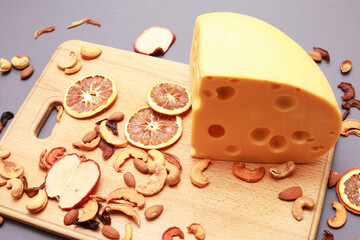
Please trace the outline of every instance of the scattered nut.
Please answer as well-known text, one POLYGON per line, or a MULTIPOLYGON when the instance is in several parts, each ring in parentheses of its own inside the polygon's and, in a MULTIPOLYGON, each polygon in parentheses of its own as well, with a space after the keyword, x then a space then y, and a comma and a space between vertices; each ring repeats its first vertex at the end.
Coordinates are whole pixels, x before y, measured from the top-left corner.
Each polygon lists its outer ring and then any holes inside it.
POLYGON ((128 141, 126 140, 120 140, 117 136, 113 134, 111 130, 110 131, 106 125, 106 121, 102 121, 99 127, 99 133, 104 141, 116 147, 126 147, 128 143, 128 141))
POLYGON ((345 74, 346 73, 347 73, 351 70, 352 66, 352 61, 350 60, 344 60, 341 64, 340 66, 341 72, 345 74))
POLYGON ((234 175, 238 178, 245 181, 250 183, 254 183, 259 181, 264 177, 265 173, 265 169, 264 167, 260 167, 255 169, 247 169, 244 163, 238 164, 239 163, 234 163, 232 169, 234 175))
POLYGON ((351 134, 356 134, 354 135, 360 136, 360 121, 352 119, 347 119, 342 122, 342 127, 340 133, 343 136, 347 136, 351 134))
POLYGON ((136 148, 123 148, 125 149, 121 149, 116 159, 114 159, 114 167, 117 172, 122 171, 121 168, 121 167, 127 159, 132 158, 130 157, 141 160, 146 164, 147 158, 148 158, 146 152, 140 149, 136 148))
POLYGON ((276 178, 284 178, 290 175, 295 171, 296 167, 295 163, 292 161, 288 161, 276 167, 274 167, 270 168, 270 172, 273 177, 276 178))
POLYGON ((101 140, 101 138, 98 134, 97 137, 90 142, 88 142, 84 143, 83 141, 73 142, 72 146, 75 148, 78 148, 83 150, 90 151, 96 148, 101 140))
POLYGON ((77 61, 76 65, 74 67, 70 68, 68 68, 64 70, 65 74, 70 75, 70 74, 74 74, 80 71, 82 67, 82 65, 80 61, 77 61))
POLYGON ((11 153, 9 150, 0 149, 0 157, 1 159, 5 159, 9 157, 11 153))
POLYGON ((144 213, 146 218, 146 219, 151 220, 155 219, 156 218, 161 215, 161 214, 163 211, 163 205, 154 205, 146 209, 144 213))
POLYGON ((196 186, 202 188, 206 186, 209 182, 209 179, 203 175, 203 171, 208 167, 211 162, 211 160, 209 159, 204 159, 199 161, 198 161, 191 167, 190 174, 190 178, 192 183, 196 186))
POLYGON ((311 198, 307 196, 301 196, 294 201, 292 208, 292 214, 295 219, 299 221, 303 220, 304 217, 303 208, 312 209, 315 207, 315 201, 311 198))
POLYGON ((325 50, 321 48, 317 47, 313 47, 313 50, 320 53, 323 59, 328 62, 330 61, 330 57, 328 51, 325 50))
POLYGON ((64 224, 67 225, 72 225, 77 218, 78 218, 79 212, 77 209, 73 209, 69 211, 64 217, 64 224))
POLYGON ((172 227, 171 227, 166 230, 165 231, 162 236, 162 240, 172 240, 174 236, 178 236, 179 238, 184 239, 184 234, 181 230, 181 229, 175 226, 174 226, 172 227))
POLYGON ((330 231, 326 230, 324 230, 325 236, 321 239, 324 240, 334 240, 334 236, 333 235, 330 231))
POLYGON ((86 143, 90 142, 96 138, 97 138, 98 134, 95 130, 93 130, 91 131, 84 135, 84 137, 80 140, 84 143, 86 143))
POLYGON ((331 171, 330 172, 328 182, 328 187, 330 188, 334 187, 337 183, 339 179, 340 176, 338 171, 334 170, 333 170, 331 171))
POLYGON ((121 239, 123 240, 131 240, 132 238, 132 232, 133 232, 131 223, 127 223, 125 226, 125 234, 124 238, 121 239))
POLYGON ((279 193, 278 196, 279 199, 287 201, 291 201, 295 200, 300 197, 302 196, 302 191, 301 187, 297 186, 293 186, 293 187, 288 188, 279 193))
POLYGON ((13 198, 18 199, 22 197, 23 193, 23 184, 21 180, 17 178, 12 178, 7 181, 7 185, 6 185, 8 189, 11 189, 11 195, 13 198))
POLYGON ((151 196, 156 194, 161 191, 166 181, 167 176, 167 172, 164 166, 162 165, 157 165, 154 173, 151 175, 150 180, 146 185, 141 185, 136 188, 137 191, 145 196, 151 196))
POLYGON ((103 51, 99 48, 98 47, 82 46, 80 50, 80 53, 83 59, 88 60, 94 59, 100 56, 102 52, 103 51))
POLYGON ((115 199, 123 199, 131 202, 136 204, 138 208, 143 208, 145 204, 145 200, 144 196, 140 193, 139 193, 134 189, 132 188, 122 187, 113 191, 107 196, 106 201, 108 203, 114 200, 115 199))
POLYGON ((80 25, 86 22, 87 22, 88 18, 88 17, 85 18, 78 21, 73 22, 72 24, 67 27, 67 29, 80 25))
POLYGON ((101 230, 102 234, 106 237, 110 239, 119 239, 120 237, 120 235, 118 231, 113 227, 109 225, 104 225, 101 230))
POLYGON ((32 198, 27 202, 26 207, 29 211, 35 213, 40 211, 44 209, 47 204, 48 200, 48 197, 45 191, 41 189, 40 189, 35 197, 32 198))
POLYGON ((60 120, 63 114, 64 110, 63 106, 62 105, 58 105, 57 107, 56 105, 56 109, 58 112, 56 118, 57 122, 60 122, 60 120))
POLYGON ((4 160, 3 161, 0 157, 0 176, 6 179, 18 178, 19 177, 24 173, 24 169, 23 166, 20 165, 10 161, 4 160))
POLYGON ((131 216, 135 223, 139 226, 140 226, 140 218, 138 214, 135 209, 131 206, 127 204, 111 204, 104 206, 99 212, 99 214, 101 214, 108 209, 116 211, 119 211, 125 213, 126 215, 131 216))
POLYGON ((44 170, 48 170, 50 167, 50 165, 46 162, 47 154, 47 149, 44 149, 40 156, 39 161, 39 167, 44 170))
POLYGON ((167 161, 165 161, 165 167, 168 173, 167 180, 168 185, 173 186, 178 184, 180 180, 180 171, 178 167, 171 163, 167 161))
POLYGON ((124 114, 121 112, 116 112, 112 113, 108 119, 110 121, 121 122, 124 118, 124 114))
POLYGON ((136 186, 136 182, 135 178, 133 174, 129 172, 126 172, 123 176, 124 181, 128 187, 129 186, 131 188, 135 188, 136 186))
POLYGON ((333 208, 336 210, 334 218, 329 218, 327 222, 330 227, 333 228, 339 228, 343 226, 346 222, 347 218, 347 212, 343 205, 341 203, 334 201, 332 203, 333 208))
POLYGON ((194 235, 197 240, 204 240, 205 238, 205 231, 203 226, 199 223, 194 223, 190 224, 187 228, 189 233, 195 234, 194 235))
POLYGON ((22 69, 26 68, 29 64, 30 60, 28 56, 22 55, 17 55, 11 59, 11 63, 14 67, 18 69, 22 69))
POLYGON ((175 155, 170 153, 164 152, 162 152, 164 156, 165 160, 174 165, 177 166, 180 171, 181 172, 182 172, 182 168, 179 158, 175 155))
POLYGON ((65 70, 66 69, 75 67, 76 63, 77 65, 78 59, 78 54, 72 51, 71 51, 69 55, 70 55, 71 59, 66 62, 62 62, 57 64, 58 68, 62 70, 65 70))
POLYGON ((21 79, 25 80, 26 79, 28 78, 33 74, 34 68, 33 66, 28 66, 30 67, 27 67, 22 71, 20 75, 21 79))
POLYGON ((312 59, 316 62, 320 62, 322 60, 322 56, 319 52, 315 51, 308 51, 307 53, 309 54, 312 59))
POLYGON ((36 31, 34 35, 35 40, 36 39, 41 35, 44 33, 49 32, 51 32, 55 30, 55 26, 49 26, 51 27, 47 27, 36 31))
POLYGON ((11 70, 11 64, 8 60, 1 58, 0 61, 0 71, 3 72, 7 72, 11 70))
POLYGON ((147 174, 149 172, 147 163, 144 161, 140 159, 136 158, 134 158, 133 161, 134 167, 140 172, 144 174, 147 174))
POLYGON ((155 171, 155 167, 158 165, 164 165, 165 160, 164 156, 161 151, 154 149, 152 149, 148 151, 148 156, 150 157, 147 162, 148 166, 148 169, 150 173, 154 173, 155 171))

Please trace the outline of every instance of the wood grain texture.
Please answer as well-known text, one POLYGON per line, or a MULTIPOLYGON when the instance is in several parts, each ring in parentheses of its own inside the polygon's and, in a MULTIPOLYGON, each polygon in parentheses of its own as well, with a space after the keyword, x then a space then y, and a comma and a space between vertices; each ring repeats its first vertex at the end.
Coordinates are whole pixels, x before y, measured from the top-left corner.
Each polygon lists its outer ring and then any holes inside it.
MULTIPOLYGON (((99 183, 95 190, 95 194, 106 195, 118 187, 125 186, 122 175, 127 171, 133 172, 138 184, 146 183, 149 177, 138 172, 130 161, 124 164, 124 173, 117 173, 112 166, 119 150, 107 161, 102 160, 100 148, 90 152, 83 152, 72 148, 72 142, 81 139, 84 134, 93 129, 95 122, 108 116, 115 111, 121 111, 125 114, 125 120, 119 125, 124 126, 125 121, 130 114, 138 108, 146 105, 146 92, 152 84, 161 81, 170 81, 184 84, 189 87, 188 74, 189 70, 187 65, 85 42, 75 40, 64 43, 58 47, 7 130, 0 142, 1 148, 11 150, 10 160, 19 163, 25 167, 25 174, 31 186, 38 186, 43 182, 46 173, 38 167, 39 157, 44 148, 49 149, 60 146, 66 147, 69 153, 75 152, 83 154, 99 163, 102 173, 99 183), (63 95, 70 84, 79 78, 92 73, 100 73, 108 75, 116 81, 118 88, 118 96, 115 102, 110 108, 93 118, 78 121, 65 113, 60 122, 56 124, 50 136, 45 139, 37 139, 37 134, 52 108, 62 102, 63 95), (99 46, 104 52, 98 59, 86 61, 81 59, 83 66, 80 72, 69 76, 57 68, 56 63, 67 60, 70 51, 78 52, 83 45, 99 46)), ((177 226, 183 230, 187 239, 195 239, 187 233, 186 227, 193 222, 199 222, 205 227, 207 240, 226 239, 301 239, 314 239, 317 230, 333 154, 333 150, 310 164, 299 164, 294 175, 282 180, 275 179, 270 176, 269 169, 276 164, 249 164, 252 168, 261 165, 266 168, 266 176, 259 182, 250 184, 237 179, 232 173, 232 162, 213 161, 204 173, 210 180, 210 184, 204 188, 197 188, 191 184, 189 174, 191 167, 196 160, 190 157, 191 110, 183 115, 183 134, 179 141, 165 151, 178 155, 183 167, 180 183, 174 187, 167 186, 156 196, 146 198, 146 207, 139 211, 142 226, 137 227, 130 218, 120 213, 111 213, 113 226, 124 236, 125 224, 131 221, 134 231, 133 239, 161 239, 162 234, 168 227, 177 226), (295 185, 302 186, 303 194, 313 198, 316 202, 316 208, 310 211, 305 209, 305 219, 299 223, 291 215, 292 202, 284 202, 277 198, 278 193, 287 188, 295 185), (164 204, 164 210, 161 216, 153 221, 146 220, 144 214, 145 208, 156 204, 164 204)), ((46 209, 37 214, 29 213, 25 207, 28 197, 24 196, 19 200, 12 199, 6 187, 0 187, 0 214, 71 239, 103 239, 100 230, 92 231, 73 226, 65 226, 62 221, 66 211, 60 210, 55 200, 50 200, 46 209)))

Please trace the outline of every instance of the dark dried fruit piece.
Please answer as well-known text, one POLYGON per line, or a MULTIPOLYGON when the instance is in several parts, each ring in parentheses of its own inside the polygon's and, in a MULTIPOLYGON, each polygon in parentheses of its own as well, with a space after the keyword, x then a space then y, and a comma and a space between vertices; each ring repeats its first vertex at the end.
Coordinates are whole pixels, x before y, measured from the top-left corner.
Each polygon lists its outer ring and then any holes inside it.
POLYGON ((107 127, 111 130, 114 135, 118 136, 117 123, 114 121, 107 121, 106 124, 107 127))
POLYGON ((333 240, 334 238, 333 234, 329 231, 328 230, 324 230, 325 236, 321 239, 324 240, 333 240))
POLYGON ((313 47, 313 50, 320 53, 323 59, 328 62, 330 61, 330 57, 328 51, 325 50, 321 48, 317 47, 313 47))
POLYGON ((99 203, 98 204, 98 211, 97 216, 101 222, 105 225, 110 225, 111 223, 111 218, 108 212, 104 210, 102 214, 99 214, 100 211, 103 207, 103 205, 99 203))
POLYGON ((341 82, 338 86, 338 88, 342 88, 341 89, 344 93, 344 94, 341 98, 346 101, 351 99, 354 98, 355 94, 355 90, 351 83, 343 82, 341 82))
POLYGON ((102 139, 101 139, 98 145, 98 146, 103 152, 102 157, 106 160, 110 158, 113 154, 115 150, 115 147, 112 145, 108 143, 102 139))
POLYGON ((91 220, 84 222, 78 222, 78 217, 74 222, 73 224, 76 225, 80 226, 87 229, 91 229, 93 230, 97 229, 100 224, 101 223, 95 220, 91 220))
POLYGON ((61 158, 64 154, 66 152, 66 148, 62 147, 58 147, 51 149, 47 156, 46 161, 50 166, 54 164, 54 162, 61 158))
POLYGON ((6 126, 7 122, 13 118, 14 116, 14 114, 12 112, 8 111, 4 112, 3 112, 0 119, 0 134, 2 129, 2 128, 6 126))
POLYGON ((22 181, 23 185, 23 189, 25 193, 26 193, 29 198, 31 198, 33 197, 37 194, 40 189, 44 188, 44 183, 42 184, 38 187, 33 187, 29 188, 28 185, 27 178, 25 176, 21 176, 20 179, 22 181))

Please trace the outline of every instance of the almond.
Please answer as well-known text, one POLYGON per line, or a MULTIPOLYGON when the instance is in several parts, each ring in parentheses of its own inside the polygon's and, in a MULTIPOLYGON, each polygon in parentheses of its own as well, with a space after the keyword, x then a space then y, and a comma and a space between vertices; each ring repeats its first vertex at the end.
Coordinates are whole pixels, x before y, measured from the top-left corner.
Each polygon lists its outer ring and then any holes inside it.
POLYGON ((300 197, 302 196, 302 191, 301 187, 297 186, 293 186, 293 187, 288 188, 279 193, 278 198, 282 200, 289 201, 295 200, 300 197))
POLYGON ((145 210, 145 215, 146 219, 151 220, 156 218, 162 213, 163 209, 163 205, 155 205, 150 207, 145 210))
POLYGON ((82 142, 86 143, 90 142, 96 138, 98 134, 95 130, 93 130, 91 131, 86 134, 85 135, 82 139, 82 142))
POLYGON ((64 217, 64 223, 65 225, 69 225, 73 224, 76 219, 78 218, 79 212, 77 209, 73 209, 69 211, 64 217))
POLYGON ((335 170, 331 170, 329 176, 328 183, 328 187, 330 188, 334 187, 337 183, 339 179, 340 176, 338 171, 335 170))
POLYGON ((101 231, 104 236, 110 239, 119 239, 120 237, 120 235, 118 231, 114 228, 108 225, 104 225, 101 231))
POLYGON ((135 188, 136 184, 135 178, 132 173, 128 172, 126 172, 123 176, 125 182, 129 187, 134 188, 135 188))
POLYGON ((110 121, 120 122, 121 121, 124 119, 124 114, 121 112, 114 112, 113 115, 112 113, 108 119, 110 121))
POLYGON ((32 66, 28 66, 30 67, 27 67, 22 71, 20 75, 21 79, 25 80, 25 79, 29 78, 32 74, 34 70, 34 67, 32 66))
POLYGON ((316 51, 308 51, 307 53, 309 54, 312 59, 316 62, 320 62, 322 60, 322 56, 321 53, 320 53, 316 51))
POLYGON ((144 174, 147 174, 149 170, 148 171, 148 167, 147 163, 140 159, 136 158, 134 158, 133 161, 134 167, 140 172, 144 174))

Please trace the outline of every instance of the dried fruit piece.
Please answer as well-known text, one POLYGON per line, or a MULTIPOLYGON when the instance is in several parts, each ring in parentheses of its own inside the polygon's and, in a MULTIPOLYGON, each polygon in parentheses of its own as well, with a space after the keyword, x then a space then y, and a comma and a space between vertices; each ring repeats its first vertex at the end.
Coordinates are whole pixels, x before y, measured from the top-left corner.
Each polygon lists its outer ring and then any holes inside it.
POLYGON ((102 155, 103 159, 106 160, 110 158, 113 154, 115 151, 115 147, 112 145, 108 143, 102 139, 101 139, 99 143, 98 142, 98 146, 102 151, 103 152, 102 155))
POLYGON ((340 68, 342 73, 347 73, 351 70, 352 66, 352 61, 350 60, 345 60, 341 63, 340 68))
POLYGON ((120 237, 120 235, 118 231, 113 227, 109 225, 104 225, 101 230, 102 234, 106 237, 110 239, 119 239, 120 237))
POLYGON ((80 53, 83 59, 88 60, 94 59, 100 56, 102 52, 102 50, 101 49, 97 47, 87 46, 82 46, 80 50, 80 53))
POLYGON ((352 119, 347 119, 342 122, 342 127, 340 133, 343 136, 347 136, 351 134, 353 134, 359 136, 360 136, 360 121, 352 119))
POLYGON ((116 159, 114 159, 114 167, 117 172, 122 171, 121 168, 123 164, 124 164, 126 160, 132 158, 140 160, 138 161, 143 161, 143 163, 147 162, 148 158, 148 156, 146 152, 140 149, 136 148, 123 148, 125 149, 121 149, 116 159))
POLYGON ((202 172, 208 167, 211 162, 211 160, 209 159, 198 160, 191 168, 190 173, 190 178, 192 183, 196 186, 202 188, 206 186, 209 182, 209 180, 208 178, 204 176, 202 172))
POLYGON ((92 219, 97 215, 98 211, 98 204, 95 200, 91 199, 90 199, 82 206, 83 208, 83 212, 82 216, 78 219, 78 222, 84 222, 88 221, 92 219))
POLYGON ((162 153, 159 151, 155 149, 151 149, 148 151, 148 155, 149 157, 147 162, 149 171, 150 173, 154 173, 155 171, 155 167, 158 165, 164 165, 165 161, 165 159, 162 153))
POLYGON ((307 196, 301 196, 294 201, 292 208, 292 214, 295 219, 299 221, 303 220, 304 217, 303 208, 312 209, 315 207, 315 201, 311 198, 307 196))
POLYGON ((47 27, 36 31, 34 35, 35 40, 36 39, 41 35, 44 33, 49 32, 51 32, 55 30, 55 26, 49 26, 51 27, 47 27))
POLYGON ((313 47, 313 50, 320 53, 323 59, 328 62, 330 61, 330 57, 328 51, 325 50, 321 48, 317 47, 313 47))
POLYGON ((27 179, 25 176, 21 176, 20 179, 22 181, 23 185, 24 192, 26 193, 29 198, 31 198, 38 194, 39 190, 41 190, 44 186, 44 184, 42 184, 38 187, 30 187, 29 189, 27 179))
POLYGON ((57 63, 58 68, 62 70, 69 69, 75 67, 75 66, 78 62, 78 54, 72 51, 71 51, 69 55, 71 58, 71 59, 65 62, 63 62, 57 63))
POLYGON ((121 140, 115 135, 114 135, 112 131, 108 129, 107 124, 106 126, 107 121, 102 121, 99 127, 99 134, 101 135, 102 139, 106 141, 108 143, 116 147, 126 147, 128 143, 126 139, 125 140, 121 140))
POLYGON ((47 154, 46 161, 50 166, 52 165, 58 160, 63 157, 64 153, 66 152, 66 148, 62 147, 56 147, 52 149, 51 149, 49 153, 47 154))
POLYGON ((86 22, 90 24, 96 25, 100 27, 101 25, 101 23, 97 21, 91 19, 87 19, 87 21, 86 22))
POLYGON ((26 203, 26 207, 28 211, 35 213, 39 212, 45 208, 47 204, 48 200, 48 197, 45 191, 41 189, 40 189, 37 194, 37 195, 32 198, 26 203))
POLYGON ((99 203, 98 202, 98 206, 99 212, 98 210, 97 216, 101 222, 105 225, 110 225, 111 223, 111 218, 108 212, 106 211, 102 211, 103 205, 99 203), (102 212, 101 214, 99 213, 102 212))
POLYGON ((351 99, 354 98, 355 94, 355 90, 351 83, 343 82, 342 82, 338 85, 338 89, 339 87, 344 93, 344 94, 341 98, 346 101, 351 99))
POLYGON ((146 162, 140 159, 136 158, 134 158, 133 161, 134 167, 140 172, 144 174, 147 174, 149 171, 148 166, 146 162))
POLYGON ((63 105, 66 112, 71 116, 75 118, 85 118, 90 117, 100 112, 110 106, 110 105, 115 99, 117 95, 117 88, 115 82, 110 78, 104 75, 98 74, 94 74, 83 77, 79 79, 69 86, 65 93, 63 105))
POLYGON ((132 234, 133 230, 132 229, 132 225, 129 223, 128 222, 125 226, 125 235, 123 239, 121 240, 131 240, 132 238, 132 234))
POLYGON ((250 183, 254 183, 259 181, 264 177, 265 173, 265 168, 263 167, 259 167, 255 169, 247 169, 244 163, 239 164, 234 162, 232 170, 234 175, 238 178, 245 181, 250 183))
POLYGON ((270 168, 270 174, 275 178, 284 178, 291 175, 294 171, 295 171, 296 167, 295 163, 293 161, 289 161, 274 167, 270 168))
POLYGON ((83 150, 90 151, 96 148, 101 140, 101 138, 102 137, 98 136, 90 142, 88 142, 84 143, 83 141, 75 142, 71 145, 75 148, 79 148, 83 150))
POLYGON ((300 197, 302 196, 302 191, 301 187, 297 186, 293 186, 293 187, 288 188, 279 193, 278 196, 279 199, 287 201, 291 201, 295 200, 300 197))
POLYGON ((4 112, 3 112, 0 119, 0 132, 1 134, 1 130, 6 126, 7 122, 13 118, 14 116, 14 114, 12 112, 8 111, 4 112))
POLYGON ((115 199, 123 199, 131 202, 136 204, 138 208, 143 208, 145 204, 145 200, 144 196, 140 193, 139 193, 134 189, 132 188, 122 187, 113 191, 107 196, 106 201, 108 203, 115 199))
POLYGON ((39 161, 39 167, 44 170, 46 170, 50 168, 50 165, 46 162, 47 156, 47 149, 44 149, 40 156, 39 161))
POLYGON ((181 229, 175 226, 171 227, 166 230, 165 231, 162 236, 162 240, 172 240, 174 236, 176 236, 182 239, 184 239, 184 234, 181 229))
POLYGON ((175 115, 180 114, 188 110, 191 106, 191 96, 189 90, 184 86, 176 83, 168 82, 159 82, 150 87, 147 93, 147 101, 150 107, 156 111, 164 114, 171 115, 175 115))
POLYGON ((152 108, 148 107, 142 107, 135 111, 129 118, 126 124, 125 133, 127 138, 130 143, 138 147, 146 149, 158 149, 166 147, 171 145, 177 141, 180 137, 182 133, 182 120, 180 116, 171 116, 162 114, 155 112, 152 108))
POLYGON ((30 67, 25 68, 21 73, 20 75, 21 79, 25 80, 25 79, 29 78, 32 74, 34 70, 34 67, 32 66, 28 66, 30 67))
POLYGON ((5 160, 0 159, 0 176, 6 179, 18 178, 19 177, 24 173, 24 167, 16 163, 5 160))
POLYGON ((127 215, 132 217, 135 223, 139 226, 140 226, 140 218, 138 214, 135 209, 131 206, 127 204, 110 204, 105 206, 104 206, 99 213, 102 214, 103 211, 106 211, 106 209, 114 210, 115 211, 120 211, 126 214, 127 215))
POLYGON ((336 189, 337 195, 340 201, 345 207, 345 208, 354 213, 359 214, 360 214, 360 204, 359 200, 360 196, 360 167, 356 168, 354 168, 350 169, 343 174, 340 178, 337 184, 337 188, 336 189))
POLYGON ((151 196, 156 194, 161 191, 166 181, 167 176, 167 172, 164 166, 162 165, 157 165, 155 171, 155 173, 151 175, 150 180, 146 185, 141 185, 136 188, 137 191, 145 196, 151 196))
POLYGON ((156 218, 161 215, 161 214, 163 211, 163 205, 154 205, 146 209, 144 213, 146 218, 146 219, 151 220, 155 219, 156 218))
POLYGON ((76 26, 80 25, 86 22, 87 22, 88 18, 87 16, 86 18, 84 18, 78 21, 73 22, 72 24, 67 27, 67 29, 72 28, 76 26))
POLYGON ((204 240, 205 238, 205 230, 203 226, 199 223, 194 223, 190 224, 187 228, 189 233, 195 234, 194 235, 197 240, 204 240))
POLYGON ((334 236, 333 235, 330 231, 326 230, 324 230, 325 236, 321 239, 324 240, 334 240, 334 236))
POLYGON ((69 211, 64 217, 64 224, 67 225, 72 225, 77 218, 78 218, 79 212, 77 209, 73 209, 69 211))
POLYGON ((341 203, 334 201, 332 203, 333 208, 336 210, 334 218, 329 218, 327 222, 330 227, 333 228, 339 228, 343 226, 346 222, 347 218, 347 212, 343 205, 341 203))
POLYGON ((322 56, 319 52, 315 51, 309 51, 307 52, 312 59, 316 62, 320 62, 322 60, 322 56))
POLYGON ((8 60, 1 58, 0 61, 0 71, 3 72, 7 72, 11 70, 11 64, 8 60))
POLYGON ((152 26, 144 31, 136 40, 134 43, 134 51, 140 53, 147 55, 153 55, 159 52, 162 54, 165 54, 173 42, 175 41, 176 37, 174 33, 168 29, 163 27, 156 26, 152 26))
POLYGON ((74 67, 68 68, 67 68, 64 70, 65 74, 70 75, 70 74, 74 74, 80 71, 82 67, 82 65, 80 61, 77 61, 76 65, 74 67))
POLYGON ((128 187, 129 186, 130 188, 134 188, 136 187, 136 183, 135 178, 133 174, 129 172, 126 172, 123 176, 124 181, 128 187))
POLYGON ((7 183, 7 179, 2 179, 4 178, 0 177, 0 186, 5 186, 7 183))
POLYGON ((56 121, 59 122, 60 122, 60 120, 63 114, 64 109, 62 105, 58 105, 57 104, 56 109, 58 112, 56 117, 56 121))
POLYGON ((76 219, 73 224, 76 225, 80 226, 86 229, 96 230, 100 224, 101 223, 95 220, 90 220, 86 222, 78 222, 77 219, 76 219))
POLYGON ((331 188, 336 185, 340 177, 339 174, 339 172, 335 170, 331 170, 329 176, 328 183, 328 187, 331 188))

